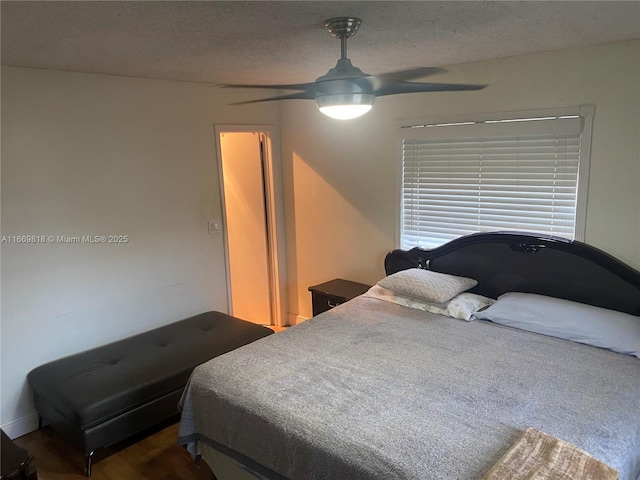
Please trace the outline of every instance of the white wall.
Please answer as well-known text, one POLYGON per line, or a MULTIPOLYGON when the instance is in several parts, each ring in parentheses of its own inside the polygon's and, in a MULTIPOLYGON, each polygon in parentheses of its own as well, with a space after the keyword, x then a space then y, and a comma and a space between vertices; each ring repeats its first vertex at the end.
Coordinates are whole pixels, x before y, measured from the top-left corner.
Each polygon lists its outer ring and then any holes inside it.
POLYGON ((42 363, 208 310, 228 310, 222 234, 207 234, 207 219, 222 217, 216 159, 214 124, 278 124, 278 105, 227 107, 228 94, 223 98, 213 86, 2 67, 2 235, 76 236, 81 235, 127 235, 127 244, 68 244, 49 242, 42 244, 2 244, 1 426, 12 437, 35 428, 37 419, 26 383, 27 372, 42 363))
MULTIPOLYGON (((401 118, 532 109, 590 104, 595 105, 586 232, 586 242, 606 251, 640 270, 640 43, 631 41, 612 44, 461 65, 450 68, 450 72, 432 80, 459 83, 491 83, 490 87, 478 92, 410 94, 378 98, 372 111, 361 118, 344 123, 323 117, 311 102, 283 102, 281 116, 283 163, 286 189, 288 270, 290 282, 290 311, 305 317, 312 315, 308 286, 339 277, 372 284, 384 275, 383 256, 395 246, 395 160, 396 122, 401 118)), ((375 72, 375 65, 357 65, 365 71, 375 72)))

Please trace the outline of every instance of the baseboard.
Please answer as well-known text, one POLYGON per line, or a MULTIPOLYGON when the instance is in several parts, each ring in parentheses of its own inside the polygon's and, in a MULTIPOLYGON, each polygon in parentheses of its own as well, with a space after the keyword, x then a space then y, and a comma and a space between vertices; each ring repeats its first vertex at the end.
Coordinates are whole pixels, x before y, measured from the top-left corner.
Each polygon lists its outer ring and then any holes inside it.
POLYGON ((36 412, 32 414, 2 425, 1 428, 7 436, 13 439, 27 434, 38 429, 39 416, 36 412))
POLYGON ((308 320, 308 319, 309 318, 298 315, 289 312, 288 317, 288 325, 293 326, 308 320))

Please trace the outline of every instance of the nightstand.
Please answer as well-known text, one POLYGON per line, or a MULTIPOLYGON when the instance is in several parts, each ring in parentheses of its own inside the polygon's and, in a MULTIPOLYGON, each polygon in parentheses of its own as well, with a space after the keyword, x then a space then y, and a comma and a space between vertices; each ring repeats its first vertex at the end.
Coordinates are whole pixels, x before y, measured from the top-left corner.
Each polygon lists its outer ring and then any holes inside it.
POLYGON ((313 316, 315 316, 368 291, 372 286, 342 279, 335 279, 330 281, 314 286, 308 288, 312 295, 312 300, 313 316))
POLYGON ((4 431, 0 430, 1 442, 0 446, 1 456, 0 480, 37 480, 37 473, 32 459, 27 450, 18 446, 6 435, 4 431))

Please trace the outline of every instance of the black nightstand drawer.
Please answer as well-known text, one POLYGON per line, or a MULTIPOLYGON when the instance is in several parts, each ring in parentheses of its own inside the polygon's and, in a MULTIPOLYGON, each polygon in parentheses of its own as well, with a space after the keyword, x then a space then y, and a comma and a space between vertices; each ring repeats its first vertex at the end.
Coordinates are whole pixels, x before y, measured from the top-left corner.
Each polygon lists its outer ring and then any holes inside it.
POLYGON ((308 289, 312 294, 312 301, 313 315, 315 316, 368 291, 371 286, 359 283, 341 279, 336 279, 325 283, 310 287, 308 289))
POLYGON ((312 302, 313 314, 314 316, 331 309, 340 304, 345 302, 347 300, 343 297, 339 297, 323 294, 312 292, 312 302))

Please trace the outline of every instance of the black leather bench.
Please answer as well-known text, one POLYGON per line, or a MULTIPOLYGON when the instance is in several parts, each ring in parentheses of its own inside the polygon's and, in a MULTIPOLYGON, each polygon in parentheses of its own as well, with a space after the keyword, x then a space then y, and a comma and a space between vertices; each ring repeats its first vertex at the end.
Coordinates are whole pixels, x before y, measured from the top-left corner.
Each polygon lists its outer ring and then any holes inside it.
POLYGON ((194 367, 210 359, 273 333, 272 329, 241 320, 219 312, 208 312, 90 350, 59 359, 36 368, 28 374, 28 381, 33 391, 35 406, 40 416, 40 426, 44 420, 64 437, 82 448, 86 457, 86 474, 90 477, 93 454, 99 448, 111 445, 178 415, 177 405, 190 374, 194 367))

